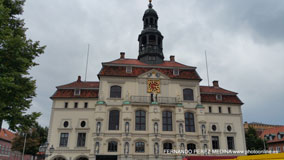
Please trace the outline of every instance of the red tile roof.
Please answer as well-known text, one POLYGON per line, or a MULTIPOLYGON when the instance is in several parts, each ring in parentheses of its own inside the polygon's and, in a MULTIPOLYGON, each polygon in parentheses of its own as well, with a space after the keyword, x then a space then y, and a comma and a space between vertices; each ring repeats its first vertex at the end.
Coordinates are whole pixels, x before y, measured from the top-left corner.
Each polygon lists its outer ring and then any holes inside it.
POLYGON ((212 94, 202 94, 201 92, 201 102, 210 103, 218 103, 233 104, 243 104, 243 102, 235 95, 222 95, 222 100, 218 100, 216 99, 216 95, 212 94))
POLYGON ((74 89, 58 89, 53 95, 51 98, 98 98, 98 96, 99 90, 93 90, 81 89, 80 94, 79 96, 74 95, 74 89))
POLYGON ((0 139, 5 140, 11 142, 13 142, 11 141, 15 138, 15 134, 12 132, 6 129, 1 129, 0 134, 0 139))
POLYGON ((165 61, 161 64, 147 64, 142 62, 137 59, 117 59, 115 60, 110 62, 106 62, 102 64, 116 64, 127 65, 144 66, 161 67, 169 67, 174 68, 172 67, 188 68, 194 68, 196 67, 189 66, 173 61, 165 61))
POLYGON ((185 69, 187 70, 180 69, 179 74, 180 75, 173 75, 173 69, 161 68, 150 68, 132 67, 132 73, 126 73, 126 67, 124 66, 103 66, 103 67, 98 76, 115 76, 132 77, 136 77, 140 75, 153 69, 155 69, 160 72, 164 74, 170 78, 177 79, 184 79, 197 80, 201 80, 201 79, 195 69, 185 69))
POLYGON ((231 94, 235 95, 238 93, 230 91, 219 87, 207 86, 200 86, 200 91, 201 93, 214 94, 231 94))
POLYGON ((78 75, 78 80, 71 83, 65 85, 57 86, 58 89, 64 89, 79 88, 99 88, 99 82, 92 82, 88 81, 88 82, 81 81, 81 77, 79 76, 78 75))
POLYGON ((243 103, 238 97, 236 92, 233 92, 219 87, 209 86, 200 86, 201 102, 212 103, 218 103, 235 104, 243 104, 243 103), (222 96, 222 100, 217 100, 216 97, 217 94, 221 94, 222 96))
POLYGON ((271 134, 275 135, 274 139, 272 140, 268 140, 267 143, 283 142, 284 144, 284 136, 283 134, 282 139, 278 139, 278 133, 280 133, 284 134, 284 126, 280 126, 282 127, 276 127, 267 129, 262 132, 261 136, 263 139, 265 135, 269 135, 271 134))

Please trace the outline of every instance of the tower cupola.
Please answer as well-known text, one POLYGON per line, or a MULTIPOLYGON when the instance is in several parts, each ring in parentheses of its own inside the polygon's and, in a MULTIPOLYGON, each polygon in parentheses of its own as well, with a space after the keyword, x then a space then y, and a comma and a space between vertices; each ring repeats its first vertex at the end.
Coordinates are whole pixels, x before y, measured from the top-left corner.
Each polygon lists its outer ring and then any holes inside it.
POLYGON ((163 37, 159 30, 158 29, 158 16, 157 12, 153 9, 152 0, 149 0, 149 3, 148 8, 145 12, 143 18, 144 26, 142 31, 138 38, 139 44, 139 53, 138 60, 145 63, 150 64, 159 64, 163 63, 164 58, 163 51, 163 37))

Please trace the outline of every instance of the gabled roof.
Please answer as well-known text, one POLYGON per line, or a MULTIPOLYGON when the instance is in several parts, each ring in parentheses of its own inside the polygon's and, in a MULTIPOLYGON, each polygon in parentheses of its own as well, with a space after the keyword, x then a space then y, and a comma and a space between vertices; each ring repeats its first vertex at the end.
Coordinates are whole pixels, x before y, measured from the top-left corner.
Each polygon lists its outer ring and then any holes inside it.
POLYGON ((0 139, 10 142, 13 142, 11 141, 15 138, 15 134, 12 132, 6 129, 1 129, 0 132, 0 139))
POLYGON ((136 59, 132 59, 120 58, 122 59, 117 59, 113 61, 101 63, 104 65, 111 65, 112 63, 112 65, 116 64, 125 65, 142 66, 140 67, 144 66, 145 68, 145 66, 152 67, 164 67, 173 68, 177 67, 182 68, 195 69, 196 67, 189 66, 179 63, 175 61, 165 61, 161 64, 147 64, 140 61, 136 59))
POLYGON ((210 86, 200 86, 200 92, 206 94, 228 94, 235 95, 238 93, 234 92, 224 89, 220 87, 210 86))
POLYGON ((283 136, 284 132, 284 126, 280 126, 282 127, 276 127, 267 129, 262 132, 261 136, 263 139, 265 135, 275 135, 274 139, 272 140, 268 140, 267 143, 282 142, 284 142, 284 134, 283 136), (281 134, 282 132, 282 139, 278 139, 278 135, 279 133, 281 134))

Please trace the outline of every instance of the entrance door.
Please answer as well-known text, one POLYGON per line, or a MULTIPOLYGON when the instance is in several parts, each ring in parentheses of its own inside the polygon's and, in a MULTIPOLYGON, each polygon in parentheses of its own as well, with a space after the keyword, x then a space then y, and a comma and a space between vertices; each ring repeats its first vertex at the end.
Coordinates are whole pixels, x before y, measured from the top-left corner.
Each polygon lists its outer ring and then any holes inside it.
POLYGON ((117 160, 117 156, 109 155, 97 155, 96 158, 96 160, 117 160))

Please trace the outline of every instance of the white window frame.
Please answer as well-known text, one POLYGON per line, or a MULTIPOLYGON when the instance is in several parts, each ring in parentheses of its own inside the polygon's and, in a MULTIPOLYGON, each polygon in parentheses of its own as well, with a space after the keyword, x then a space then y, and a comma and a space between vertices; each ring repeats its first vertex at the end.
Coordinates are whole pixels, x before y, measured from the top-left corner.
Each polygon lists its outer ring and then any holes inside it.
POLYGON ((132 73, 132 66, 126 66, 126 73, 132 73))

